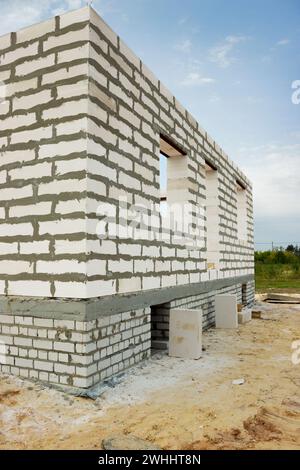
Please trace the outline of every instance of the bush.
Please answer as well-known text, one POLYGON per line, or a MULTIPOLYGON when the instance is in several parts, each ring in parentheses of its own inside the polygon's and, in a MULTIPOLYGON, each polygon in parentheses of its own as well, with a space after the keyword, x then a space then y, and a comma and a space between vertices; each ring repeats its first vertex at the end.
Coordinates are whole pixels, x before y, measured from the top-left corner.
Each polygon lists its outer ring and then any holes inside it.
POLYGON ((276 251, 255 252, 255 262, 262 264, 292 264, 298 266, 300 265, 300 256, 294 252, 278 250, 276 251))

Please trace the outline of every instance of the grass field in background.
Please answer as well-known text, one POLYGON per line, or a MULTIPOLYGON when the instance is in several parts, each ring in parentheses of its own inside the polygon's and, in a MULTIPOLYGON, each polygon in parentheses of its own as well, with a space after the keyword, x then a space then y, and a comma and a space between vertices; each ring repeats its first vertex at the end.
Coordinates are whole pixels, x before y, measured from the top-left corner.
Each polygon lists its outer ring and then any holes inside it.
POLYGON ((255 271, 256 291, 260 292, 274 289, 294 291, 295 292, 300 291, 300 255, 295 253, 284 251, 277 251, 273 252, 255 252, 255 271))
POLYGON ((287 281, 273 280, 271 281, 257 277, 256 278, 256 291, 259 293, 266 292, 270 290, 275 291, 275 290, 282 291, 299 293, 300 295, 300 280, 293 280, 287 281))

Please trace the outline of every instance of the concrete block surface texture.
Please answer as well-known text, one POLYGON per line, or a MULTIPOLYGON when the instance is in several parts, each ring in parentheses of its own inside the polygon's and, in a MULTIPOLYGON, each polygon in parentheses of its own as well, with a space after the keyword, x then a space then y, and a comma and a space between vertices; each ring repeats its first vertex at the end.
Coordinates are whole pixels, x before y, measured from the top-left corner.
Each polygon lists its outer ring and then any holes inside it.
POLYGON ((238 326, 237 298, 235 294, 227 294, 223 295, 216 295, 215 300, 215 318, 216 328, 222 328, 226 329, 227 328, 231 329, 239 327, 238 326))
POLYGON ((251 321, 252 317, 252 309, 248 308, 245 308, 238 312, 238 323, 241 324, 247 323, 247 322, 251 321))
POLYGON ((170 309, 170 316, 169 339, 169 356, 178 357, 188 359, 199 359, 202 354, 202 309, 170 309))
MULTIPOLYGON (((90 6, 78 10, 59 15, 40 24, 0 37, 0 340, 5 352, 0 368, 4 372, 44 381, 59 386, 88 389, 149 357, 154 341, 168 340, 168 310, 179 307, 183 310, 170 316, 171 340, 170 351, 185 357, 201 357, 201 329, 214 325, 215 306, 214 296, 219 293, 235 293, 240 303, 251 307, 254 296, 254 263, 252 183, 247 177, 151 71, 90 6), (167 157, 165 196, 161 192, 160 160, 167 157), (168 208, 163 212, 163 201, 168 208)), ((233 324, 237 319, 232 305, 222 308, 223 313, 217 323, 233 324)))
POLYGON ((0 81, 4 88, 4 99, 0 101, 0 238, 1 248, 0 271, 0 294, 11 296, 39 296, 57 298, 92 298, 179 286, 236 276, 253 275, 252 190, 251 182, 178 101, 111 29, 91 7, 85 7, 31 27, 0 39, 0 81), (167 203, 181 206, 185 214, 193 214, 199 207, 196 230, 188 230, 183 240, 175 234, 179 230, 164 228, 160 206, 160 152, 169 153, 167 173, 167 203), (240 194, 243 198, 242 210, 237 200, 240 194), (19 242, 20 249, 11 250, 19 242))

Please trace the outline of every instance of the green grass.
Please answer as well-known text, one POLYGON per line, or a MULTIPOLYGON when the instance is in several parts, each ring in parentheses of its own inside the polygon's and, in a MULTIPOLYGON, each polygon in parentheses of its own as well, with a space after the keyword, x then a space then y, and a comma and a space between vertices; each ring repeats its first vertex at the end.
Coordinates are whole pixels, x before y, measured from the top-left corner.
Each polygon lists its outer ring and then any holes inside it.
POLYGON ((293 280, 283 281, 285 280, 275 280, 263 279, 256 276, 256 291, 259 292, 265 292, 269 290, 283 290, 287 292, 291 292, 291 291, 300 293, 300 281, 299 279, 293 280))
POLYGON ((256 290, 259 292, 278 289, 288 291, 300 292, 300 262, 283 263, 264 261, 256 258, 255 269, 256 290))

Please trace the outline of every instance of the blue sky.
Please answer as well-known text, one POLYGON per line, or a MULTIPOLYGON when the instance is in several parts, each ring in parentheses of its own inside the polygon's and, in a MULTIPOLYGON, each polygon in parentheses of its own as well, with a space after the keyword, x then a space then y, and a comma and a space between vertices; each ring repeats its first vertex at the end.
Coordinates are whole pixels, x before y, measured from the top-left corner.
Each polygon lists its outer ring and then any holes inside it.
MULTIPOLYGON (((300 104, 292 104, 292 83, 300 78, 300 0, 198 0, 93 0, 93 6, 111 26, 154 72, 217 141, 235 162, 241 166, 253 182, 255 194, 255 233, 257 242, 300 242, 300 104)), ((21 28, 56 14, 85 5, 87 1, 75 0, 0 0, 1 17, 0 34, 21 28)))

